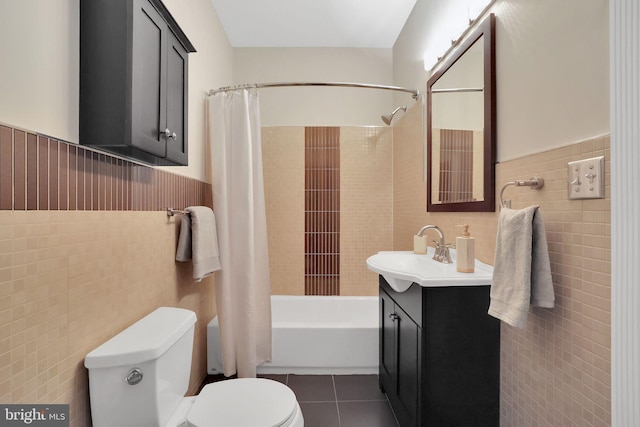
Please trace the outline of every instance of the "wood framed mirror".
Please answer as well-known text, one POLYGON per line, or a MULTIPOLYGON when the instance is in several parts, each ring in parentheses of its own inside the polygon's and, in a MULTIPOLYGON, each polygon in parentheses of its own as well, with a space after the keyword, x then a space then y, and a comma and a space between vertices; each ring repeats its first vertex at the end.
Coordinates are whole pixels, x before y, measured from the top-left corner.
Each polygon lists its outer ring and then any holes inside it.
POLYGON ((490 13, 452 52, 449 57, 427 82, 427 145, 428 159, 427 182, 427 212, 495 212, 496 107, 495 44, 495 15, 490 13))

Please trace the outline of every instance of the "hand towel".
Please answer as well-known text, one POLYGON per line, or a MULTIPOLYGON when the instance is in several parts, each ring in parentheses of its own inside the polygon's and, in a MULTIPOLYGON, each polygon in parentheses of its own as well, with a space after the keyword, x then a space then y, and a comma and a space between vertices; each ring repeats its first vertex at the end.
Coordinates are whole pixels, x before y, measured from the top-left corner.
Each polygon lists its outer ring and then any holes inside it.
POLYGON ((216 228, 215 223, 215 216, 211 208, 200 206, 186 208, 181 220, 181 224, 176 255, 176 261, 184 261, 193 260, 193 277, 198 282, 220 269, 220 262, 216 228))
POLYGON ((499 216, 495 258, 490 298, 489 314, 515 327, 525 328, 530 304, 547 308, 554 307, 554 295, 545 229, 541 214, 537 206, 532 206, 521 210, 502 208, 499 216))

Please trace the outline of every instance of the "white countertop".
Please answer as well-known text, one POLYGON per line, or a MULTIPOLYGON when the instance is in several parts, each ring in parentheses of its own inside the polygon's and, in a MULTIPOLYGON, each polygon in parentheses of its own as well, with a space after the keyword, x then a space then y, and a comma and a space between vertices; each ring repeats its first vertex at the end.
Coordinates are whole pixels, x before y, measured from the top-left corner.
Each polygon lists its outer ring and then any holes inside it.
POLYGON ((411 251, 382 251, 367 258, 366 263, 369 269, 383 276, 395 291, 404 292, 414 283, 427 287, 474 286, 483 286, 492 284, 493 267, 475 259, 475 271, 471 273, 462 273, 457 271, 455 260, 456 254, 455 249, 450 249, 451 256, 453 263, 447 264, 436 261, 432 259, 435 249, 430 246, 426 255, 415 254, 411 251))

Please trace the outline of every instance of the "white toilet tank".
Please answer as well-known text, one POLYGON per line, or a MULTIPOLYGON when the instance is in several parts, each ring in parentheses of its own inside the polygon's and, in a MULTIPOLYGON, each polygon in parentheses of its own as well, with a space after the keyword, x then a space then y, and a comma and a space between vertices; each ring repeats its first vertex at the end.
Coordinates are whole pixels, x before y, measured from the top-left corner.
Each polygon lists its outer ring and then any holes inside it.
POLYGON ((189 383, 196 316, 194 312, 185 309, 166 307, 160 307, 89 353, 85 358, 85 366, 89 371, 90 399, 93 427, 159 427, 164 426, 183 398, 188 388, 189 383))

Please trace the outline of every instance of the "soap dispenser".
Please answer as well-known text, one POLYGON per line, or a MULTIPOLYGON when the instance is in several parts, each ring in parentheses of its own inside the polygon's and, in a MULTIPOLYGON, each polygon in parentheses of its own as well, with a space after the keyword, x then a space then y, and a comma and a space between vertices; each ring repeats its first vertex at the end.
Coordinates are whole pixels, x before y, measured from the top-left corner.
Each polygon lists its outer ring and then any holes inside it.
POLYGON ((458 226, 463 228, 462 235, 456 238, 456 266, 458 272, 469 273, 473 273, 475 265, 475 241, 474 237, 471 237, 469 231, 469 224, 458 226))

